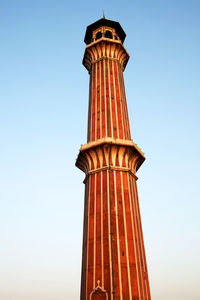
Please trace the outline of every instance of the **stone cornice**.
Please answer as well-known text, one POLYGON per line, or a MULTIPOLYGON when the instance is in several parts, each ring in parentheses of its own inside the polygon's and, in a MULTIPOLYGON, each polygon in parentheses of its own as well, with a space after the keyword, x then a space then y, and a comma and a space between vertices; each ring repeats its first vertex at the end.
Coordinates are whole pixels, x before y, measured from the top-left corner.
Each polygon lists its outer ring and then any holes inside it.
POLYGON ((105 144, 112 144, 116 145, 127 146, 134 147, 136 151, 138 151, 140 154, 144 159, 145 161, 145 157, 144 154, 138 146, 132 140, 118 139, 108 137, 104 137, 106 138, 99 139, 95 141, 90 142, 86 144, 82 144, 81 147, 80 151, 84 151, 91 148, 99 146, 105 144))
POLYGON ((118 60, 122 69, 123 70, 124 70, 129 59, 129 55, 125 48, 121 42, 122 41, 107 39, 109 38, 102 37, 102 38, 90 44, 86 47, 84 56, 83 60, 83 64, 89 72, 91 68, 92 64, 101 59, 114 59, 118 60))
POLYGON ((89 144, 82 145, 78 156, 76 162, 76 166, 86 173, 86 175, 98 172, 109 169, 109 170, 124 171, 128 172, 136 177, 136 172, 144 161, 145 157, 143 153, 132 140, 123 140, 111 138, 105 138, 95 141, 87 143, 89 144))

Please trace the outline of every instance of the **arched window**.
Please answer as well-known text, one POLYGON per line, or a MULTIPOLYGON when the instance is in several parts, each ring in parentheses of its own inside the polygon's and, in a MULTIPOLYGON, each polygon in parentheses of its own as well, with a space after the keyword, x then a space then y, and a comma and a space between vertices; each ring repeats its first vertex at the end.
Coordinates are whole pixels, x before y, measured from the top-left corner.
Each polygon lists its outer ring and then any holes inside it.
POLYGON ((105 37, 108 38, 112 39, 113 37, 111 31, 108 31, 108 29, 105 33, 105 37))
POLYGON ((96 40, 100 39, 102 37, 102 33, 100 31, 98 32, 97 32, 96 36, 96 40))

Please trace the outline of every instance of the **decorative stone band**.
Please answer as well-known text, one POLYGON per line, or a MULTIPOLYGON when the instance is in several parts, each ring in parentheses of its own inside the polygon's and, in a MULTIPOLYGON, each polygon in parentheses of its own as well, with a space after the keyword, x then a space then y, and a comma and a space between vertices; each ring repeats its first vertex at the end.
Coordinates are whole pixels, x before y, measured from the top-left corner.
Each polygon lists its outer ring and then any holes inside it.
POLYGON ((136 172, 144 161, 145 157, 143 153, 132 140, 125 140, 110 138, 105 138, 92 142, 87 143, 89 144, 82 145, 78 156, 76 162, 76 166, 83 171, 87 175, 109 169, 110 170, 124 171, 128 172, 137 178, 136 176, 136 172))
POLYGON ((124 70, 129 59, 129 55, 128 53, 121 42, 117 40, 113 40, 105 38, 102 38, 88 45, 86 48, 83 60, 83 64, 88 71, 90 72, 92 64, 102 59, 105 59, 118 60, 123 71, 125 71, 124 70))
POLYGON ((138 178, 135 174, 134 175, 131 169, 129 168, 124 167, 112 166, 103 166, 105 167, 95 169, 93 170, 88 171, 88 174, 92 174, 97 173, 101 171, 107 170, 120 171, 128 172, 135 177, 136 181, 138 178))

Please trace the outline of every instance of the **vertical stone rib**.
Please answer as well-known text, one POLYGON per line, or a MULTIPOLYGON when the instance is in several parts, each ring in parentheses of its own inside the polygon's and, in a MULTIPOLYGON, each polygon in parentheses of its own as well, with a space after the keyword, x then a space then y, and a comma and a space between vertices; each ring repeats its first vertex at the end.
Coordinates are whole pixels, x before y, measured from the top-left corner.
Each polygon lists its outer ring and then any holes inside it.
POLYGON ((90 181, 89 200, 90 198, 89 207, 89 227, 88 244, 88 248, 87 271, 87 294, 86 299, 88 300, 89 298, 90 291, 93 290, 93 277, 94 251, 94 189, 95 183, 94 181, 95 177, 96 176, 92 175, 90 177, 90 181))
POLYGON ((91 122, 92 118, 91 114, 92 98, 92 77, 90 74, 89 90, 89 98, 88 113, 88 127, 87 138, 87 142, 89 142, 91 135, 91 122))
POLYGON ((139 220, 140 236, 141 246, 142 250, 142 255, 144 270, 144 278, 146 289, 146 299, 149 300, 150 298, 150 292, 148 278, 147 266, 146 259, 144 243, 142 228, 141 216, 139 207, 139 203, 138 196, 137 187, 136 183, 133 184, 135 184, 136 202, 137 211, 139 220), (147 283, 148 281, 148 285, 147 283))
POLYGON ((125 109, 125 117, 127 125, 127 139, 131 139, 130 128, 129 119, 127 107, 127 103, 125 90, 124 79, 123 74, 121 71, 121 75, 122 85, 123 93, 124 101, 123 101, 125 109))
POLYGON ((104 88, 103 86, 104 91, 104 95, 105 109, 105 137, 108 137, 108 125, 107 110, 107 98, 106 83, 106 65, 105 67, 106 62, 107 61, 103 60, 103 65, 104 81, 104 88))
POLYGON ((102 105, 101 101, 102 103, 101 94, 101 61, 99 61, 99 97, 100 101, 99 99, 100 103, 99 107, 100 113, 99 111, 100 117, 100 138, 102 138, 102 105))
POLYGON ((99 279, 100 281, 102 286, 102 259, 101 234, 101 175, 100 172, 96 173, 96 273, 95 288, 99 279))
POLYGON ((94 66, 95 70, 95 97, 94 95, 95 99, 94 97, 95 101, 94 99, 95 103, 95 115, 94 119, 95 117, 94 128, 95 133, 94 138, 96 141, 97 137, 97 65, 95 62, 94 66))
POLYGON ((118 75, 117 62, 113 62, 114 66, 114 75, 115 89, 116 101, 117 111, 118 127, 118 138, 123 139, 124 135, 123 134, 123 128, 122 117, 121 106, 120 95, 120 91, 118 79, 118 75))
POLYGON ((132 178, 131 183, 132 201, 133 206, 134 220, 135 235, 136 239, 137 251, 137 259, 139 271, 140 277, 139 277, 141 289, 141 293, 142 299, 145 299, 144 288, 143 278, 142 273, 142 268, 140 252, 139 245, 139 235, 137 223, 137 212, 135 202, 134 185, 134 180, 136 180, 132 178))
MULTIPOLYGON (((90 213, 90 178, 88 178, 88 202, 87 219, 88 223, 87 228, 87 246, 86 251, 87 255, 86 262, 86 277, 83 276, 81 280, 85 282, 85 291, 83 291, 83 295, 84 295, 82 299, 84 300, 87 299, 87 291, 88 285, 87 287, 88 277, 88 259, 89 243, 89 231, 90 221, 89 223, 90 219, 89 217, 90 213)), ((84 261, 83 262, 84 264, 84 261)))
POLYGON ((83 262, 82 267, 82 272, 81 279, 82 277, 81 284, 81 298, 84 300, 86 299, 86 280, 83 279, 87 278, 87 263, 88 259, 87 255, 88 243, 88 230, 89 224, 88 211, 89 207, 88 202, 89 192, 88 194, 89 188, 89 180, 86 181, 85 190, 85 194, 84 213, 84 219, 83 230, 83 234, 82 259, 83 262))
POLYGON ((120 113, 120 118, 122 122, 122 128, 123 132, 122 139, 126 139, 125 132, 124 118, 123 113, 123 106, 122 102, 123 100, 121 88, 121 84, 119 72, 119 63, 117 63, 117 78, 118 80, 119 94, 120 109, 121 115, 120 113))
POLYGON ((122 286, 122 299, 129 299, 129 291, 128 282, 127 263, 126 249, 125 242, 125 227, 123 213, 123 207, 121 179, 121 172, 117 172, 116 176, 117 188, 117 195, 118 199, 117 203, 118 211, 119 233, 120 256, 121 266, 122 286))
MULTIPOLYGON (((133 283, 132 285, 133 289, 132 294, 133 294, 133 298, 136 297, 137 297, 140 299, 141 299, 140 290, 139 274, 138 267, 138 261, 136 247, 136 236, 134 228, 133 211, 132 200, 130 188, 130 183, 131 179, 129 174, 127 173, 128 188, 129 200, 130 209, 131 219, 132 237, 134 252, 134 263, 135 261, 136 274, 133 270, 132 279, 133 283), (133 279, 137 278, 137 281, 133 279), (134 283, 135 281, 135 285, 134 283)), ((131 244, 131 239, 130 242, 131 244)))
POLYGON ((110 80, 111 82, 110 75, 110 67, 109 60, 107 60, 107 70, 108 78, 107 76, 108 84, 108 94, 109 108, 110 114, 109 112, 110 120, 110 136, 113 137, 113 114, 112 110, 111 95, 111 85, 110 80))
POLYGON ((92 67, 92 79, 93 77, 92 82, 93 82, 92 89, 92 105, 91 103, 92 109, 92 113, 91 128, 91 136, 90 140, 94 140, 95 138, 95 97, 96 91, 95 80, 96 82, 95 77, 95 69, 93 65, 92 67))
POLYGON ((125 206, 124 191, 123 176, 126 175, 121 172, 120 173, 121 177, 122 196, 122 202, 123 218, 124 224, 125 240, 126 255, 127 265, 128 282, 129 290, 129 299, 132 300, 131 281, 130 278, 130 271, 129 258, 128 245, 127 234, 126 215, 125 206))
POLYGON ((111 193, 112 213, 112 223, 113 231, 112 229, 113 241, 113 259, 114 279, 115 293, 116 297, 119 297, 119 299, 123 299, 122 292, 122 283, 121 268, 120 253, 119 232, 118 216, 117 197, 116 180, 116 176, 115 171, 111 171, 111 186, 110 186, 112 194, 111 193))
POLYGON ((99 87, 100 77, 99 62, 96 63, 97 73, 97 92, 96 96, 97 102, 97 110, 96 119, 97 117, 96 124, 97 128, 96 129, 97 135, 96 133, 96 138, 99 139, 100 139, 100 85, 99 87))
POLYGON ((103 245, 104 241, 103 236, 104 233, 103 228, 103 175, 101 171, 101 188, 100 186, 101 190, 101 267, 102 265, 101 271, 102 275, 101 279, 102 283, 102 287, 104 288, 104 249, 103 245))
POLYGON ((115 77, 115 72, 113 64, 114 66, 115 62, 112 61, 112 70, 113 84, 114 95, 112 96, 114 97, 115 111, 116 127, 116 132, 115 137, 118 138, 119 138, 119 126, 118 117, 117 102, 116 92, 115 77))
POLYGON ((91 68, 90 79, 90 86, 89 99, 89 103, 88 116, 89 114, 88 123, 88 136, 87 141, 88 143, 91 139, 92 135, 92 121, 93 117, 92 113, 93 105, 93 68, 91 68))
POLYGON ((106 136, 105 127, 105 102, 104 85, 104 73, 103 60, 100 61, 101 73, 101 81, 100 88, 101 104, 101 138, 105 137, 106 136))
POLYGON ((107 121, 106 125, 107 129, 107 135, 109 138, 110 134, 110 125, 111 127, 110 120, 110 112, 109 97, 109 93, 108 78, 108 73, 107 60, 105 60, 105 81, 106 97, 106 117, 107 121))
POLYGON ((124 96, 124 92, 122 78, 123 74, 122 76, 122 70, 120 65, 118 63, 118 68, 119 82, 121 94, 121 100, 122 110, 122 114, 124 129, 124 135, 125 133, 124 137, 125 139, 129 139, 127 132, 128 132, 126 115, 125 106, 124 100, 125 102, 124 96))
POLYGON ((110 211, 111 213, 110 202, 110 181, 109 177, 110 177, 109 171, 107 171, 107 192, 108 210, 108 228, 109 246, 109 259, 110 277, 110 294, 111 300, 113 300, 113 270, 112 253, 112 239, 111 222, 111 218, 110 211))
POLYGON ((112 61, 110 61, 108 62, 109 68, 109 74, 110 90, 110 99, 111 113, 112 119, 111 117, 112 123, 111 122, 112 133, 112 137, 115 137, 116 125, 116 116, 115 112, 114 97, 113 83, 112 68, 112 61))
POLYGON ((111 279, 110 266, 110 247, 109 232, 110 234, 109 227, 109 221, 108 202, 108 192, 107 188, 108 184, 107 182, 108 178, 108 172, 107 170, 102 172, 103 174, 103 231, 104 235, 103 240, 103 244, 104 264, 104 288, 108 291, 112 290, 110 285, 112 281, 111 279))

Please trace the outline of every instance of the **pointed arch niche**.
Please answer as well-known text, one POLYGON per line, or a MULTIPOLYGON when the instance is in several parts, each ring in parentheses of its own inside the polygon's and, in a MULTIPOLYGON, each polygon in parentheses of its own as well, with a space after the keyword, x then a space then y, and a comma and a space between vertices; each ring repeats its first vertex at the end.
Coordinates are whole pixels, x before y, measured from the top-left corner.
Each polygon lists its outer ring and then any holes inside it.
POLYGON ((108 293, 101 287, 100 286, 100 281, 98 281, 97 284, 97 286, 90 294, 89 300, 108 300, 108 293))

